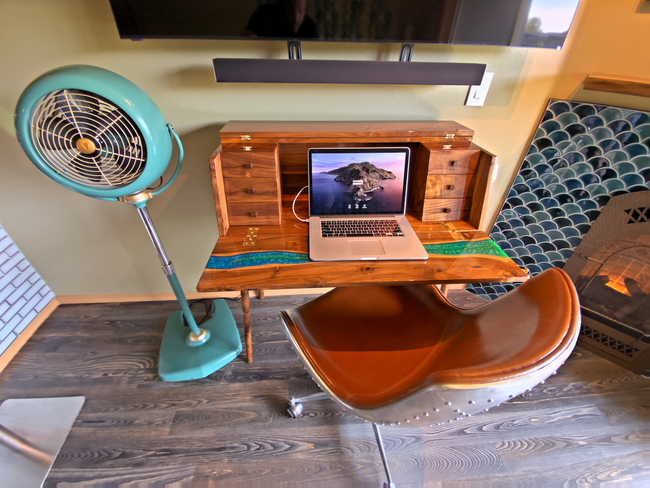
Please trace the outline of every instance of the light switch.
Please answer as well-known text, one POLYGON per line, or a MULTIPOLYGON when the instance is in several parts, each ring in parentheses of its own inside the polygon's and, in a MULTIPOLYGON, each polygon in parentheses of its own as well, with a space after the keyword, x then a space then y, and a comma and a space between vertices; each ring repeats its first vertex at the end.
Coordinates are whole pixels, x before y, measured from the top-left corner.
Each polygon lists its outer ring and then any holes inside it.
POLYGON ((465 104, 467 106, 483 106, 493 77, 495 73, 486 71, 484 74, 480 85, 474 85, 470 86, 465 104))

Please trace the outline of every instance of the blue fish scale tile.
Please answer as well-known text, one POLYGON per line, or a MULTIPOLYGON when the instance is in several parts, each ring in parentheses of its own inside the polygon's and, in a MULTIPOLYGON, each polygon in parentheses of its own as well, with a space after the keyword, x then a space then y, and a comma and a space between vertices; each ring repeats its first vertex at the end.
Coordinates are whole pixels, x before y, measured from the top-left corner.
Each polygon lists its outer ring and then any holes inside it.
MULTIPOLYGON (((553 267, 563 267, 611 197, 633 191, 650 191, 650 112, 589 103, 551 99, 498 216, 490 236, 516 264, 526 268, 531 277, 553 267)), ((492 300, 516 288, 517 284, 491 283, 474 283, 466 288, 471 292, 487 300, 492 300)))

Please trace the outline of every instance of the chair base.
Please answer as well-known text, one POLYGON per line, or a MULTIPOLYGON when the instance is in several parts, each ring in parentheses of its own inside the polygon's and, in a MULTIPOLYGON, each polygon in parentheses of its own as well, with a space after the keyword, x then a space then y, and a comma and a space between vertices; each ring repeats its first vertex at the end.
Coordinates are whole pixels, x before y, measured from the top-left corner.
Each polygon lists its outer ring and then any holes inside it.
POLYGON ((289 401, 286 409, 288 414, 293 418, 297 418, 302 415, 303 407, 301 402, 305 401, 326 399, 330 399, 326 392, 319 392, 313 393, 303 397, 297 399, 292 397, 289 401))
POLYGON ((164 331, 160 349, 159 358, 158 375, 162 381, 184 381, 203 378, 213 373, 237 357, 242 351, 241 339, 231 312, 223 299, 213 300, 214 310, 213 317, 201 324, 201 328, 209 332, 210 338, 203 344, 196 346, 188 346, 186 339, 190 331, 184 324, 182 312, 178 310, 169 315, 164 331))
MULTIPOLYGON (((329 395, 322 391, 314 393, 308 395, 297 399, 292 397, 289 401, 286 409, 288 414, 294 419, 300 417, 303 411, 303 406, 301 402, 325 399, 330 399, 329 395)), ((373 429, 388 482, 384 483, 384 487, 391 488, 395 488, 395 485, 392 481, 388 465, 388 463, 379 427, 376 423, 372 423, 373 429)))

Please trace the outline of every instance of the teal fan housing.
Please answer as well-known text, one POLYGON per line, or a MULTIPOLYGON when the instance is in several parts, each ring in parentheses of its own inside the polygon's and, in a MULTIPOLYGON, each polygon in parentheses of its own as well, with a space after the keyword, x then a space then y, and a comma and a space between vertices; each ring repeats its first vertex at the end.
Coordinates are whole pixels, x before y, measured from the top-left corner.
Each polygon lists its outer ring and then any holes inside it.
POLYGON ((40 76, 25 89, 17 103, 15 121, 17 138, 26 154, 36 167, 49 178, 68 189, 96 199, 125 202, 135 206, 159 255, 162 267, 182 309, 169 315, 163 335, 159 359, 159 376, 165 381, 180 381, 205 377, 229 362, 241 352, 242 346, 232 314, 223 300, 213 300, 205 322, 197 325, 172 264, 167 256, 146 208, 147 201, 167 188, 180 172, 183 156, 182 142, 151 98, 132 82, 113 72, 93 66, 75 65, 55 69, 40 76), (179 152, 175 171, 164 185, 162 180, 172 155, 172 138, 177 142, 179 152))
POLYGON ((171 128, 154 102, 136 85, 116 73, 94 66, 69 66, 50 71, 40 76, 25 89, 18 102, 16 112, 16 131, 18 139, 28 157, 44 174, 65 187, 91 197, 114 200, 137 193, 157 182, 167 167, 172 153, 171 128))

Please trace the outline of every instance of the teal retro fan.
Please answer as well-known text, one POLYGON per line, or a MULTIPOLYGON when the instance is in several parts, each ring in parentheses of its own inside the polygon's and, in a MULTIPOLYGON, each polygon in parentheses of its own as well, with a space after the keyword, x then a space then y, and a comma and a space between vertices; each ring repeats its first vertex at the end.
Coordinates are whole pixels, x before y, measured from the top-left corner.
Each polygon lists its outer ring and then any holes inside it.
POLYGON ((147 211, 145 202, 166 189, 175 179, 181 168, 183 149, 179 138, 153 101, 135 85, 121 76, 102 68, 78 65, 59 68, 43 74, 27 87, 18 101, 15 122, 18 140, 29 158, 41 172, 66 188, 97 199, 128 203, 136 208, 158 253, 162 266, 181 308, 169 316, 164 332, 159 355, 159 377, 165 381, 180 381, 205 377, 234 359, 243 349, 232 314, 223 300, 213 300, 212 316, 199 327, 193 317, 172 263, 168 258, 147 211), (179 147, 179 157, 174 173, 166 183, 151 191, 151 186, 160 180, 168 165, 172 154, 172 137, 179 147))

